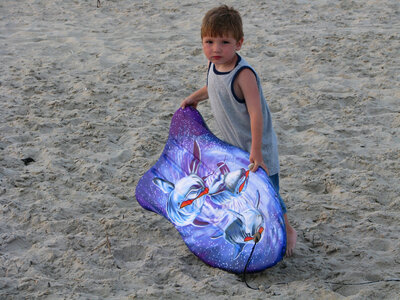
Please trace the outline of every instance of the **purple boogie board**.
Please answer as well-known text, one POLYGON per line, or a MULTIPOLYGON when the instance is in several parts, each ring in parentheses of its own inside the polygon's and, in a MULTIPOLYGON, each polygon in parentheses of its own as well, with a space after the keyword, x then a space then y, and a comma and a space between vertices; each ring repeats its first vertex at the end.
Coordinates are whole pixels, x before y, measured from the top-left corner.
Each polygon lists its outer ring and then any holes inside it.
POLYGON ((220 140, 211 133, 199 112, 191 107, 176 110, 172 119, 167 143, 159 160, 140 179, 136 188, 136 199, 143 208, 162 215, 174 225, 191 251, 202 260, 211 266, 237 273, 243 273, 254 244, 254 238, 257 233, 261 238, 257 244, 246 272, 261 271, 276 264, 282 259, 286 249, 286 234, 282 211, 277 195, 265 171, 260 168, 255 173, 248 171, 249 153, 220 140))

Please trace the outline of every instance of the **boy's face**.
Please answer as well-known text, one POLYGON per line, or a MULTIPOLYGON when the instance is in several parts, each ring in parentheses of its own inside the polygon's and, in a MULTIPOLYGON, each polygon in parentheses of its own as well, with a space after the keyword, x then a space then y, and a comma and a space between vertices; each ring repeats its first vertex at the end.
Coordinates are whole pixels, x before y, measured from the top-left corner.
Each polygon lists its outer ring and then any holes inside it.
POLYGON ((216 37, 204 36, 202 39, 203 52, 209 61, 215 64, 217 68, 219 67, 223 69, 229 70, 233 68, 236 61, 236 51, 240 50, 241 46, 244 40, 242 39, 238 41, 231 35, 225 35, 221 37, 216 37))

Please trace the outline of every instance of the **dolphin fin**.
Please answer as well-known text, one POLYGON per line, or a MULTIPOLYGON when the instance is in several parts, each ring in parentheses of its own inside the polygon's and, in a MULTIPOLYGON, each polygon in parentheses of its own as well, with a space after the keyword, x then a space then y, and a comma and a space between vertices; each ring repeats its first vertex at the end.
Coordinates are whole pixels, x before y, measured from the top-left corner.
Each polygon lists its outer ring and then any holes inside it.
POLYGON ((245 245, 246 244, 235 244, 235 253, 234 258, 236 259, 240 254, 242 252, 245 245))
POLYGON ((227 166, 225 162, 220 162, 218 163, 217 164, 217 165, 221 173, 224 174, 224 175, 229 173, 230 171, 229 167, 227 166))
POLYGON ((190 172, 196 174, 197 174, 201 161, 201 155, 200 148, 197 142, 198 141, 194 141, 193 154, 194 157, 193 158, 190 165, 190 172))
POLYGON ((200 227, 202 227, 210 225, 210 223, 206 221, 202 221, 201 219, 197 218, 193 221, 193 225, 200 227))

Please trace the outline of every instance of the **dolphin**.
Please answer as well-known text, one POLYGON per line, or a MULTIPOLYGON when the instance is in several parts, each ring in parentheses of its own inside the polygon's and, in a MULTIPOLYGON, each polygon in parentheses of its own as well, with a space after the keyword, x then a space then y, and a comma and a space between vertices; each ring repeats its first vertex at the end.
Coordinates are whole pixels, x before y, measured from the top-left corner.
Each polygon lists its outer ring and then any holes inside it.
POLYGON ((199 176, 197 175, 201 157, 198 143, 195 140, 194 144, 193 155, 194 157, 191 162, 189 169, 190 174, 173 183, 167 180, 157 177, 153 178, 152 182, 164 192, 169 194, 167 205, 167 213, 171 221, 178 226, 185 226, 193 223, 193 222, 200 213, 205 201, 205 196, 209 193, 209 189, 205 184, 204 180, 199 176))
POLYGON ((227 165, 223 162, 219 162, 217 165, 220 172, 218 176, 214 179, 210 185, 210 189, 209 193, 212 201, 216 204, 221 205, 227 203, 234 198, 242 194, 246 189, 248 184, 249 176, 250 171, 243 168, 234 171, 230 171, 227 165))
POLYGON ((257 208, 251 208, 244 211, 240 213, 232 210, 228 210, 235 218, 226 228, 223 232, 218 235, 211 237, 214 239, 224 237, 224 239, 235 247, 235 252, 234 256, 235 260, 243 250, 243 249, 246 244, 253 244, 258 241, 262 239, 265 226, 265 222, 263 216, 258 208, 260 201, 260 195, 257 190, 258 198, 257 208), (260 235, 259 236, 256 241, 256 235, 260 235))

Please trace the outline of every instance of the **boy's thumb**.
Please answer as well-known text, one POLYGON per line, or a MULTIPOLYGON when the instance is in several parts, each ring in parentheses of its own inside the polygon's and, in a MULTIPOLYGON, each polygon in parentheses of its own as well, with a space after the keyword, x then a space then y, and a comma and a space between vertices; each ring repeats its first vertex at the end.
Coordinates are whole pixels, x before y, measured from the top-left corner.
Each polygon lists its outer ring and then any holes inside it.
POLYGON ((248 169, 253 172, 256 172, 259 166, 257 165, 259 164, 257 164, 253 162, 254 163, 249 164, 248 169))

